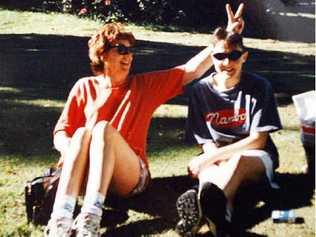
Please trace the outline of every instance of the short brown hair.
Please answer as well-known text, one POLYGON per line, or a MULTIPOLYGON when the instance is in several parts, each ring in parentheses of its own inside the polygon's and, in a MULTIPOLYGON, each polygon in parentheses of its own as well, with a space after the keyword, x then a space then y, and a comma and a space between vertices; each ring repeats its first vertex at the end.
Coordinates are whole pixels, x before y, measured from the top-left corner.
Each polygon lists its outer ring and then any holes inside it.
POLYGON ((213 43, 214 46, 220 41, 224 40, 229 46, 233 46, 234 47, 239 48, 243 51, 247 50, 246 49, 243 43, 243 39, 241 35, 237 33, 233 32, 226 31, 226 29, 221 27, 220 27, 216 29, 215 30, 213 34, 214 38, 213 43))
POLYGON ((120 40, 127 40, 133 47, 135 44, 135 38, 131 32, 126 32, 122 24, 118 23, 110 23, 106 24, 93 35, 88 42, 90 63, 91 69, 94 74, 97 75, 102 73, 104 69, 104 64, 102 60, 101 61, 101 56, 104 52, 108 50, 110 45, 114 45, 120 40))

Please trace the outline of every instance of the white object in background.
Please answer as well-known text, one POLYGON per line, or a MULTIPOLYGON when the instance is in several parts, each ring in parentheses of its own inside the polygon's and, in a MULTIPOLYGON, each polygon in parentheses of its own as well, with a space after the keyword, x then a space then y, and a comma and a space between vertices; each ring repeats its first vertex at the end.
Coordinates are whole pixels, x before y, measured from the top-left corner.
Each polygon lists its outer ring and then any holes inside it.
POLYGON ((307 161, 307 165, 304 167, 304 171, 308 174, 311 174, 314 178, 315 170, 315 130, 316 108, 316 92, 315 90, 309 91, 301 94, 295 95, 292 98, 294 102, 295 107, 300 120, 301 126, 301 141, 304 148, 307 161))
POLYGON ((292 96, 297 113, 299 117, 301 123, 302 141, 304 144, 307 143, 315 144, 315 131, 316 109, 316 91, 312 90, 314 91, 309 91, 304 93, 292 96))
POLYGON ((292 96, 296 110, 299 116, 302 125, 306 125, 308 126, 315 127, 316 111, 316 105, 315 107, 316 101, 316 91, 315 90, 311 91, 292 96))

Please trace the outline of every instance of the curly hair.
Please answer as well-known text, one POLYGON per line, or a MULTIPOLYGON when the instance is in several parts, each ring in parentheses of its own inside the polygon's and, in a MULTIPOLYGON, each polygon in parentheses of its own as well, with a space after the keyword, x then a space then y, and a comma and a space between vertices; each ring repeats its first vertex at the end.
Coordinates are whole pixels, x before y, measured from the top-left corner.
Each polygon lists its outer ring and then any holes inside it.
POLYGON ((135 38, 131 32, 126 32, 122 24, 118 23, 110 23, 106 24, 93 35, 88 42, 90 63, 91 69, 94 75, 98 75, 104 72, 104 64, 101 58, 101 55, 108 50, 110 45, 114 45, 120 40, 127 40, 133 47, 135 44, 135 38))
POLYGON ((217 27, 219 28, 216 28, 213 34, 214 38, 213 43, 214 46, 220 41, 224 40, 229 46, 232 46, 240 49, 245 52, 246 48, 243 43, 243 38, 240 34, 233 32, 226 31, 226 29, 221 27, 217 27))

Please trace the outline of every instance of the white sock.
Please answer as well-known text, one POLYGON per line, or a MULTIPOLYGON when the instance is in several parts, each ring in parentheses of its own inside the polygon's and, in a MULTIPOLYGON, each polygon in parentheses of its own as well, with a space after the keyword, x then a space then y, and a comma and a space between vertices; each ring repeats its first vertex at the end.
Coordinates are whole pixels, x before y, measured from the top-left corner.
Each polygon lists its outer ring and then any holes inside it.
POLYGON ((72 218, 73 216, 74 211, 76 203, 76 198, 68 195, 65 195, 60 198, 55 200, 55 201, 52 214, 51 216, 54 217, 63 217, 72 218))
POLYGON ((102 194, 98 192, 96 193, 92 193, 94 194, 89 193, 85 196, 83 205, 81 211, 83 213, 89 213, 94 214, 100 216, 102 216, 102 209, 105 198, 105 195, 102 194))

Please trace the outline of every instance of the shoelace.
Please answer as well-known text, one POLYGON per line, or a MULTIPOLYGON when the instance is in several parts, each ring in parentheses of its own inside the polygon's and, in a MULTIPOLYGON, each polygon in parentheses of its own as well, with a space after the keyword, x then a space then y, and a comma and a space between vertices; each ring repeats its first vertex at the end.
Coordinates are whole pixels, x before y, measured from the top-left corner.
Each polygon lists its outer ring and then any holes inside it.
POLYGON ((74 223, 74 229, 78 232, 76 233, 80 233, 80 236, 99 236, 100 224, 100 217, 93 215, 88 214, 86 215, 80 214, 76 219, 74 223))

